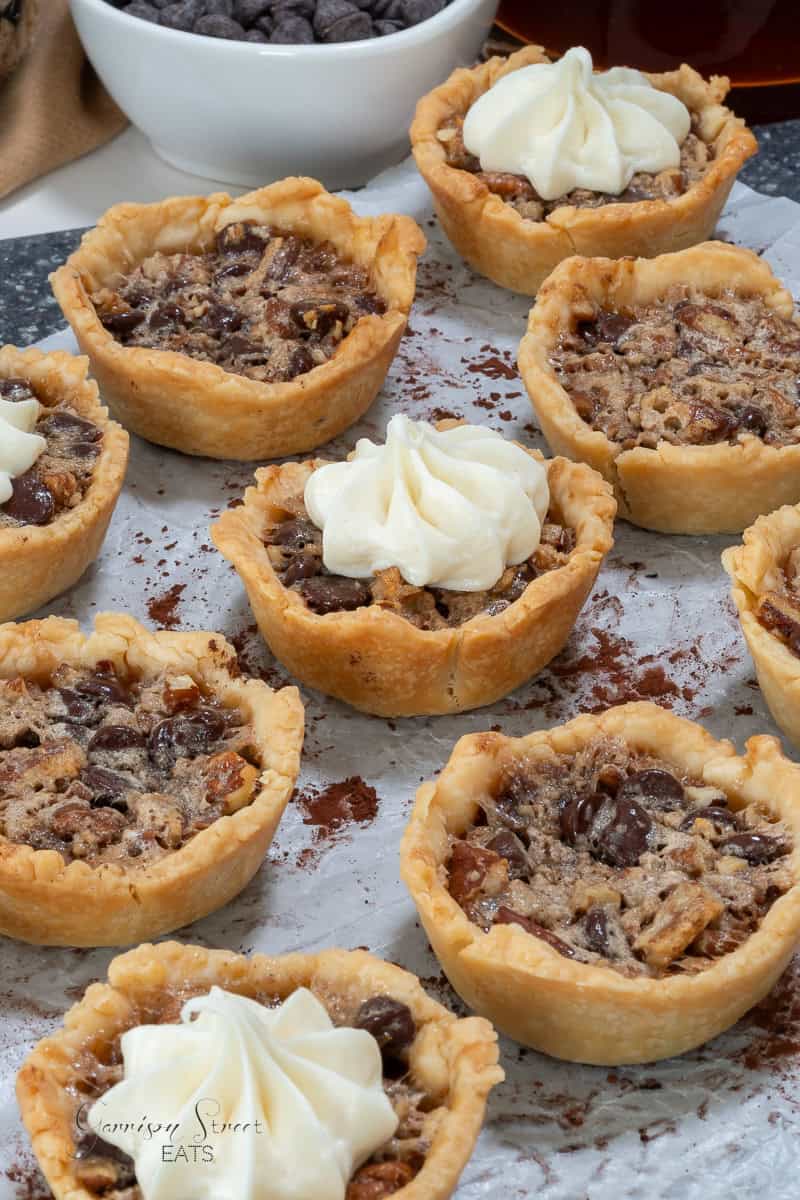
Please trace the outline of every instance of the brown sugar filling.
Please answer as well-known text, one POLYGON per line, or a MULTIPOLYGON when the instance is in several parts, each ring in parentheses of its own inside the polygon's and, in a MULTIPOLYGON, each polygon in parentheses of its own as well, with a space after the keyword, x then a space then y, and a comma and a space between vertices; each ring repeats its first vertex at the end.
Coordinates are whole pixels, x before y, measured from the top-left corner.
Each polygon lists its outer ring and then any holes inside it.
MULTIPOLYGON (((387 995, 374 996, 359 1004, 331 994, 316 994, 335 1025, 365 1029, 375 1037, 381 1050, 384 1067, 383 1088, 398 1118, 398 1127, 392 1139, 381 1147, 354 1173, 346 1191, 346 1200, 383 1200, 411 1182, 422 1168, 441 1112, 414 1078, 409 1068, 409 1052, 418 1031, 409 1007, 387 995)), ((88 1043, 74 1063, 67 1091, 73 1112, 74 1168, 77 1178, 90 1194, 109 1200, 142 1200, 131 1158, 87 1128, 86 1115, 91 1105, 123 1078, 121 1038, 126 1029, 120 1029, 112 1040, 88 1043)), ((188 987, 178 992, 165 992, 158 1002, 133 1012, 127 1029, 140 1024, 178 1023, 184 1002, 208 990, 188 987)), ((271 1008, 281 1002, 275 995, 256 994, 252 998, 271 1008)))
POLYGON ((322 531, 311 522, 300 494, 287 509, 285 518, 269 526, 263 536, 272 563, 283 585, 297 592, 311 610, 318 615, 375 605, 397 614, 424 631, 457 627, 475 616, 499 614, 520 597, 530 583, 540 575, 563 566, 574 549, 576 541, 574 530, 558 521, 551 511, 543 524, 541 541, 533 555, 521 564, 507 567, 495 585, 487 591, 462 592, 433 587, 417 587, 406 582, 396 567, 377 572, 373 577, 362 580, 331 574, 324 565, 322 557, 322 531))
POLYGON ((756 611, 756 616, 761 625, 781 641, 794 654, 800 658, 800 548, 796 548, 789 553, 779 573, 775 588, 763 594, 759 599, 756 611))
POLYGON ((747 940, 778 897, 794 884, 786 861, 793 844, 784 825, 752 806, 736 811, 725 794, 614 738, 597 738, 572 755, 556 755, 510 766, 493 794, 481 800, 481 820, 452 841, 447 866, 449 891, 472 921, 486 931, 499 922, 517 924, 571 960, 614 969, 629 977, 700 972, 747 940))
POLYGON ((729 290, 713 297, 692 286, 673 287, 661 302, 618 312, 591 306, 576 316, 575 324, 562 334, 549 360, 559 380, 581 418, 625 450, 638 446, 654 449, 662 440, 676 445, 734 444, 748 435, 778 447, 800 442, 800 324, 775 312, 758 296, 742 297, 729 290))
POLYGON ((105 327, 122 345, 172 351, 223 367, 227 371, 263 382, 288 381, 327 361, 363 315, 385 313, 386 304, 370 284, 368 271, 338 254, 329 242, 317 243, 294 234, 253 223, 235 223, 218 233, 214 249, 204 253, 154 254, 114 286, 93 293, 92 300, 105 327))
POLYGON ((489 190, 510 205, 526 220, 541 222, 559 207, 597 208, 608 204, 631 203, 646 200, 669 200, 681 195, 702 178, 714 156, 714 148, 700 137, 698 115, 692 113, 692 129, 682 143, 679 166, 656 173, 636 172, 625 191, 617 195, 578 188, 551 200, 543 200, 525 176, 502 172, 483 172, 478 158, 469 153, 463 142, 463 117, 451 118, 438 130, 437 137, 445 149, 447 166, 473 174, 483 182, 489 190))
POLYGON ((120 677, 109 662, 100 662, 92 672, 61 665, 46 686, 18 677, 0 682, 0 834, 13 843, 58 851, 67 863, 79 859, 93 867, 111 863, 141 867, 177 850, 201 830, 252 801, 259 771, 251 726, 237 709, 223 707, 188 676, 162 676, 149 683, 120 677))
POLYGON ((36 392, 31 382, 23 378, 9 377, 0 380, 0 399, 15 403, 37 399, 41 405, 40 415, 32 432, 46 439, 47 447, 28 471, 12 480, 13 493, 10 499, 0 507, 0 530, 28 525, 48 525, 62 513, 75 507, 84 497, 91 483, 96 461, 102 449, 103 431, 76 411, 66 399, 49 405, 36 392))

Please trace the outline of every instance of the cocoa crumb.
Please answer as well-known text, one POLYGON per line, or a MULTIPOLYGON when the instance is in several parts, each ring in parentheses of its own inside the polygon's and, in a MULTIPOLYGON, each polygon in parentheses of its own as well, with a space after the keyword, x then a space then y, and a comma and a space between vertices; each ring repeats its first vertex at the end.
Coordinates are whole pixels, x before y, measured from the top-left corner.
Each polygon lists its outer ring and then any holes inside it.
POLYGON ((363 781, 360 776, 352 776, 340 782, 333 783, 321 790, 310 788, 295 794, 295 799, 305 811, 303 823, 317 827, 320 837, 330 837, 344 825, 352 822, 364 825, 369 824, 378 814, 378 798, 375 789, 363 781))
POLYGON ((181 623, 177 612, 177 608, 186 586, 185 584, 175 584, 160 596, 151 598, 147 603, 147 611, 151 619, 158 627, 166 629, 174 629, 181 623))

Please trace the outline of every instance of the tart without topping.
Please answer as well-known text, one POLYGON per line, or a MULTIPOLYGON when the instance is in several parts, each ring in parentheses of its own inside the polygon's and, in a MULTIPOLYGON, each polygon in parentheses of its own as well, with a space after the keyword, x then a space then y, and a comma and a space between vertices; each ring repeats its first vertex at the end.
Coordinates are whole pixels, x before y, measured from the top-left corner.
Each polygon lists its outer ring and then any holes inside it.
POLYGON ((800 683, 800 507, 787 505, 759 519, 743 533, 743 544, 728 548, 722 555, 722 563, 732 580, 732 593, 745 639, 753 659, 761 689, 776 723, 796 745, 800 743, 800 703, 797 696, 800 683))
MULTIPOLYGON (((363 710, 384 715, 411 715, 465 710, 495 700, 535 674, 562 648, 611 543, 614 507, 603 482, 593 473, 558 459, 546 464, 550 508, 542 517, 539 544, 529 558, 504 568, 492 586, 465 591, 409 584, 396 566, 387 567, 362 578, 342 576, 325 568, 321 532, 309 519, 304 499, 312 474, 326 465, 318 460, 257 471, 257 487, 246 492, 244 506, 228 511, 213 528, 214 543, 233 562, 245 582, 256 619, 271 649, 296 677, 363 710)), ((366 540, 380 561, 381 547, 374 529, 366 540)), ((442 506, 449 514, 464 510, 451 503, 442 506)), ((401 532, 414 527, 402 520, 401 532)))
POLYGON ((365 412, 380 389, 403 332, 414 295, 417 258, 426 243, 416 223, 404 216, 357 217, 345 201, 330 195, 314 180, 290 178, 234 200, 222 193, 206 197, 180 197, 149 205, 122 204, 108 211, 52 280, 54 292, 113 410, 127 426, 148 440, 193 454, 243 460, 266 459, 310 450, 342 432, 365 412))
MULTIPOLYGON (((384 1062, 384 1091, 399 1121, 394 1136, 354 1171, 346 1190, 346 1200, 379 1200, 393 1194, 413 1200, 444 1200, 452 1194, 480 1130, 487 1094, 500 1079, 495 1035, 487 1023, 475 1018, 460 1021, 424 994, 416 977, 361 952, 327 951, 315 956, 293 955, 272 959, 259 955, 249 959, 226 952, 162 942, 159 946, 142 946, 110 963, 108 984, 94 984, 70 1014, 65 1029, 38 1045, 19 1075, 16 1094, 40 1164, 57 1200, 78 1194, 110 1200, 141 1200, 132 1160, 86 1128, 86 1110, 121 1078, 120 1037, 135 1026, 178 1022, 183 1003, 215 986, 273 1007, 304 986, 323 1004, 335 1026, 366 1030, 377 1040, 384 1062)), ((280 1134, 280 1114, 268 1113, 264 1138, 280 1134)), ((281 1196, 288 1195, 292 1181, 282 1180, 281 1196)), ((172 1141, 189 1140, 178 1133, 172 1141)))
MULTIPOLYGON (((88 361, 60 352, 19 351, 8 345, 0 350, 0 406, 7 415, 3 428, 11 436, 18 430, 32 443, 38 441, 38 447, 22 465, 32 464, 18 474, 5 472, 7 500, 0 505, 0 620, 9 620, 44 605, 79 579, 88 565, 97 557, 124 479, 128 455, 128 435, 109 416, 100 403, 96 384, 87 378, 88 361), (36 421, 19 422, 14 411, 17 404, 36 421)), ((6 446, 0 458, 0 470, 11 447, 6 446)))
POLYGON ((0 628, 0 838, 5 848, 0 880, 0 929, 28 941, 58 944, 117 944, 177 927, 222 905, 241 889, 258 867, 294 784, 302 738, 302 707, 294 688, 275 694, 264 683, 241 678, 233 649, 214 634, 150 634, 129 617, 107 615, 97 619, 96 632, 85 638, 73 622, 56 619, 0 628))
MULTIPOLYGON (((658 172, 637 171, 620 194, 578 186, 544 200, 524 175, 480 168, 480 162, 463 146, 463 123, 472 106, 515 71, 550 62, 541 47, 527 46, 506 59, 495 58, 473 69, 457 69, 448 80, 421 100, 410 132, 416 162, 432 193, 439 218, 451 242, 472 267, 501 286, 533 296, 554 266, 574 253, 619 258, 625 255, 653 256, 709 238, 741 164, 757 150, 754 135, 723 104, 730 82, 719 76, 707 81, 686 64, 676 71, 645 76, 656 89, 676 97, 691 113, 691 129, 681 143, 679 162, 658 172)), ((574 150, 574 130, 544 150, 545 155, 569 159, 574 150)), ((605 141, 598 159, 610 158, 605 143, 612 121, 586 122, 605 141)), ((544 139, 544 122, 532 122, 523 130, 544 139)), ((548 118, 573 111, 554 104, 546 114, 548 118)), ((529 156, 533 163, 543 158, 534 148, 529 156)), ((512 127, 510 104, 506 115, 512 127)))
POLYGON ((800 846, 799 769, 782 756, 775 738, 751 738, 744 758, 737 758, 731 743, 717 742, 698 726, 650 704, 630 704, 517 740, 485 733, 462 738, 437 783, 421 787, 401 852, 402 873, 441 965, 466 1002, 516 1039, 559 1057, 599 1063, 650 1061, 686 1050, 722 1032, 766 993, 790 959, 800 932, 800 889, 797 885, 800 846))
POLYGON ((570 259, 559 266, 538 294, 519 353, 520 371, 552 450, 589 463, 614 484, 622 514, 641 526, 667 532, 694 533, 738 531, 760 514, 800 497, 800 397, 797 380, 800 369, 800 328, 791 297, 760 258, 749 251, 721 243, 711 243, 651 260, 570 259))

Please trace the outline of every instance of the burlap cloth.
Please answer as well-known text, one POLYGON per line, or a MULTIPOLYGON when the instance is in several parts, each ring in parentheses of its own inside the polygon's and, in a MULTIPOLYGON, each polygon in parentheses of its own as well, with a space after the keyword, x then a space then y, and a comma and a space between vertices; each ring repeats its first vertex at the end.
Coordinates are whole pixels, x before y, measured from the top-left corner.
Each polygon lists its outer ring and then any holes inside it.
POLYGON ((22 60, 7 78, 0 79, 0 198, 26 183, 90 151, 110 139, 125 126, 127 120, 105 91, 87 60, 68 10, 67 0, 39 0, 38 12, 29 47, 22 60))

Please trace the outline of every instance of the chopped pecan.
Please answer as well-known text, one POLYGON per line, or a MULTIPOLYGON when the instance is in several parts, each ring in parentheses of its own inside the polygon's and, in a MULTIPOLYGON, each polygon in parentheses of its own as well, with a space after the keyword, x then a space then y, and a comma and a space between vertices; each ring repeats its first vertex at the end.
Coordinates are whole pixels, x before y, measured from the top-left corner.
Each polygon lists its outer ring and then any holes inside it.
POLYGON ((506 201, 515 200, 537 201, 539 198, 534 188, 526 178, 508 172, 477 172, 476 177, 482 181, 493 194, 497 195, 506 201))
POLYGON ((793 653, 800 654, 800 606, 791 598, 775 592, 768 592, 761 598, 756 611, 757 619, 763 627, 785 640, 793 653))
POLYGON ((206 797, 210 803, 214 803, 224 800, 225 812, 230 815, 247 805, 252 799, 259 770, 233 751, 225 751, 210 758, 205 765, 204 772, 206 783, 206 797))
POLYGON ((79 486, 78 481, 73 473, 69 471, 55 471, 42 474, 42 482, 52 495, 58 507, 69 507, 72 500, 79 492, 79 486))
POLYGON ((184 709, 193 707, 200 702, 202 694, 200 689, 192 677, 188 675, 167 677, 163 690, 163 706, 170 715, 184 709))
POLYGON ((347 1187, 346 1200, 380 1200, 395 1193, 407 1185, 414 1177, 415 1173, 408 1163, 396 1160, 363 1166, 351 1180, 347 1187))
POLYGON ((471 901, 481 892, 488 896, 499 895, 507 886, 509 881, 507 861, 498 854, 463 841, 456 841, 453 846, 449 867, 449 890, 454 899, 463 906, 471 901))
POLYGON ((657 911, 652 923, 638 935, 634 943, 634 948, 652 968, 663 969, 678 958, 708 925, 723 913, 723 904, 705 888, 697 883, 685 882, 678 885, 669 895, 657 911))
POLYGON ((4 756, 0 769, 0 785, 17 785, 36 790, 52 785, 56 780, 76 777, 86 764, 86 756, 78 744, 68 739, 48 743, 40 747, 17 749, 4 756))

